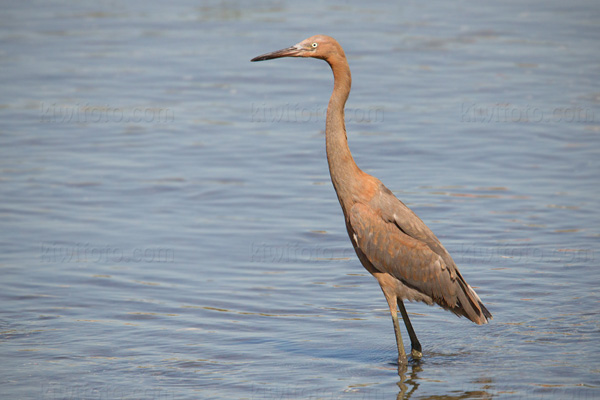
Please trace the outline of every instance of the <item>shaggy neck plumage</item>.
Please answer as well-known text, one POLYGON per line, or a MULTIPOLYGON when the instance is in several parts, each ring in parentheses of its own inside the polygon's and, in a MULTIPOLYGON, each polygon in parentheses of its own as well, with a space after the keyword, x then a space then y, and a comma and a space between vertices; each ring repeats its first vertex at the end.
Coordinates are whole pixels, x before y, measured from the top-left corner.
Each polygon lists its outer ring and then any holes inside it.
POLYGON ((345 56, 337 54, 326 59, 333 72, 334 78, 334 86, 327 110, 326 127, 326 149, 331 179, 339 198, 347 198, 347 196, 342 196, 340 192, 343 191, 351 192, 355 178, 358 174, 359 170, 353 158, 348 145, 344 117, 344 108, 350 92, 351 84, 351 73, 347 62, 345 56))

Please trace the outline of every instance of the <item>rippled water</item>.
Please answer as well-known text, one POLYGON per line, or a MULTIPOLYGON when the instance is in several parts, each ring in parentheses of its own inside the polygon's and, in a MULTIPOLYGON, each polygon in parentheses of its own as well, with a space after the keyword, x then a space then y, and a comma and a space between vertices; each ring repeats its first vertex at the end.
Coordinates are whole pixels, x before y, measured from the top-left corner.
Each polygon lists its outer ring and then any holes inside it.
POLYGON ((49 2, 4 4, 0 19, 0 228, 0 358, 0 394, 7 399, 275 399, 501 398, 588 399, 600 397, 599 194, 600 150, 599 7, 594 2, 505 2, 501 4, 406 2, 395 5, 350 1, 310 4, 276 0, 208 2, 49 2), (324 148, 324 112, 333 82, 327 65, 317 60, 280 60, 251 65, 249 58, 293 44, 318 32, 336 37, 345 48, 353 73, 353 88, 347 111, 350 146, 360 167, 381 179, 435 231, 495 317, 490 324, 480 327, 434 307, 407 305, 425 356, 399 377, 392 325, 381 289, 355 259, 328 174, 324 148))

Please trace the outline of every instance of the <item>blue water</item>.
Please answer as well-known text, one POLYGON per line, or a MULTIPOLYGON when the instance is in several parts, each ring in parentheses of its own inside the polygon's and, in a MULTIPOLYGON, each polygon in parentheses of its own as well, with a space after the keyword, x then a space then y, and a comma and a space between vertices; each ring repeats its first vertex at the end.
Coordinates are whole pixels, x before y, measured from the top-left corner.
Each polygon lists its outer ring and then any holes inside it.
POLYGON ((283 399, 496 398, 590 399, 600 397, 600 299, 599 290, 600 57, 598 53, 600 6, 593 2, 504 2, 496 4, 430 2, 370 3, 352 0, 328 4, 270 0, 196 2, 18 2, 3 5, 0 28, 0 396, 7 399, 283 399), (318 32, 336 37, 345 48, 354 78, 346 115, 350 146, 360 167, 379 178, 434 230, 495 317, 487 326, 477 326, 433 306, 407 304, 425 357, 399 377, 392 324, 382 292, 354 255, 329 178, 324 147, 324 113, 333 82, 330 70, 322 61, 285 59, 253 64, 251 57, 294 44, 318 32))

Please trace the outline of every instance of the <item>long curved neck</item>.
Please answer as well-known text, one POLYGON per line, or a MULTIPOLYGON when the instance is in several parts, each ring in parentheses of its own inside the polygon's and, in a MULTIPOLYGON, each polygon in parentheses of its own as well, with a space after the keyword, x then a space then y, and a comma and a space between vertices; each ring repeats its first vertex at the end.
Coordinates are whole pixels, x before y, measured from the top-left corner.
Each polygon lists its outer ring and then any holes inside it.
POLYGON ((355 162, 348 146, 344 117, 344 108, 350 92, 351 84, 351 73, 347 62, 345 56, 337 55, 327 60, 333 72, 334 78, 334 86, 327 110, 326 125, 326 150, 330 173, 333 184, 341 204, 345 212, 345 199, 350 199, 352 196, 352 190, 355 185, 360 171, 355 162))

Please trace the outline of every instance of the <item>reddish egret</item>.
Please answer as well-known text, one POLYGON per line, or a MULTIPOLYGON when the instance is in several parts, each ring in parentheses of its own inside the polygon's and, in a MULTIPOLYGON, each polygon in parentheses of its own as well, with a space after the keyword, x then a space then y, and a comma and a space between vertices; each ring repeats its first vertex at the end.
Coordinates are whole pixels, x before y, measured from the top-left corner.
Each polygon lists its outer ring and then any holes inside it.
POLYGON ((288 48, 258 56, 250 61, 260 61, 284 57, 310 57, 325 60, 333 70, 334 84, 326 115, 326 150, 331 179, 344 214, 347 231, 357 255, 362 264, 377 280, 387 301, 393 321, 398 351, 398 366, 407 364, 397 313, 399 309, 411 341, 411 354, 414 360, 422 357, 422 349, 410 322, 403 301, 420 301, 430 305, 435 303, 459 316, 463 316, 477 324, 485 324, 492 316, 475 292, 462 276, 450 255, 439 240, 420 218, 395 196, 381 181, 358 168, 348 147, 343 110, 351 89, 351 74, 343 49, 336 40, 328 36, 316 35, 288 48))

